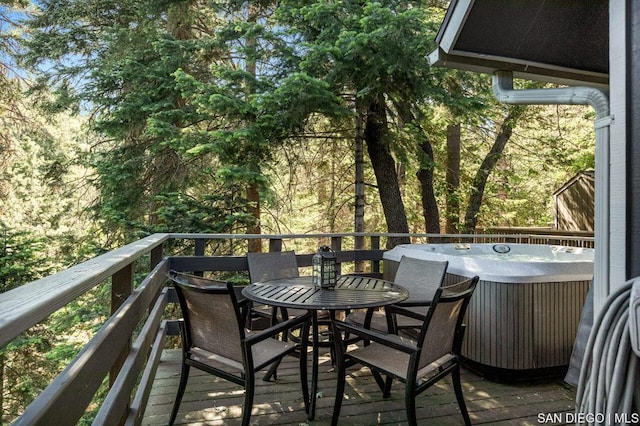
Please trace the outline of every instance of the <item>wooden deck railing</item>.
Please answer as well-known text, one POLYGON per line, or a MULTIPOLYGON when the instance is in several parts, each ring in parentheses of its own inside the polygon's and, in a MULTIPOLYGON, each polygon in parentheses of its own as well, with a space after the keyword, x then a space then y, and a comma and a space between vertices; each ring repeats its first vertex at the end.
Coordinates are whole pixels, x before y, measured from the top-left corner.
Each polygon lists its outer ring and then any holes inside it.
MULTIPOLYGON (((245 254, 229 252, 222 255, 207 253, 208 242, 217 241, 235 241, 237 249, 242 250, 248 239, 266 240, 269 251, 278 251, 304 239, 309 247, 330 243, 341 264, 366 265, 369 272, 379 272, 384 250, 380 244, 388 237, 400 234, 235 235, 209 234, 155 234, 48 277, 32 282, 0 295, 0 345, 5 346, 21 334, 97 286, 106 283, 111 283, 111 315, 75 358, 26 409, 14 423, 21 425, 75 424, 84 414, 105 379, 109 379, 109 391, 93 420, 95 425, 140 424, 166 337, 178 333, 174 322, 162 318, 167 304, 175 301, 166 285, 166 274, 169 269, 197 272, 212 271, 247 271, 245 254), (164 252, 168 243, 177 240, 192 240, 193 254, 176 256, 164 252), (146 277, 137 286, 134 280, 134 262, 139 269, 141 262, 148 262, 146 277), (354 249, 354 240, 368 239, 367 249, 354 249)), ((593 247, 593 237, 548 234, 504 234, 469 235, 410 234, 411 242, 513 242, 593 247)), ((313 252, 298 255, 299 266, 310 266, 313 252)))

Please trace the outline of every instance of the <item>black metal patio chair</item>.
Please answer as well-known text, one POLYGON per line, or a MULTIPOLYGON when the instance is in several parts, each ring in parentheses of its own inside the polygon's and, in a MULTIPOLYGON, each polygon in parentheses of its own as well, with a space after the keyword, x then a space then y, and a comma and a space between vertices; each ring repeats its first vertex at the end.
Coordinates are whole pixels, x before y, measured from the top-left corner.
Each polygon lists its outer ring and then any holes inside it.
MULTIPOLYGON (((295 252, 290 250, 282 252, 247 253, 247 258, 250 282, 252 283, 268 281, 281 278, 294 278, 299 277, 299 272, 295 252)), ((281 321, 285 321, 292 317, 306 314, 307 310, 286 308, 280 308, 280 312, 278 316, 278 309, 274 307, 257 306, 253 306, 252 311, 254 315, 263 316, 269 315, 272 326, 281 321)), ((321 325, 328 329, 330 314, 324 310, 317 313, 321 325)), ((272 377, 277 379, 277 369, 279 362, 275 362, 264 377, 264 380, 269 381, 272 377)), ((297 341, 299 338, 290 332, 282 335, 282 340, 290 340, 297 341)), ((333 344, 325 339, 319 344, 333 349, 333 344)), ((333 360, 333 352, 331 354, 333 360)))
POLYGON ((169 424, 175 421, 188 381, 191 366, 243 386, 245 390, 242 424, 248 426, 253 405, 255 376, 258 371, 291 354, 296 354, 299 359, 301 387, 304 401, 308 401, 307 365, 306 350, 296 352, 298 348, 307 346, 310 314, 304 314, 259 332, 253 332, 245 329, 245 319, 242 314, 233 286, 229 283, 206 279, 170 270, 169 277, 173 282, 181 307, 183 320, 180 324, 182 340, 182 366, 181 377, 169 424), (301 345, 273 338, 282 332, 300 327, 301 345))
MULTIPOLYGON (((456 398, 465 423, 469 425, 470 421, 462 391, 460 376, 459 356, 465 329, 463 321, 466 310, 478 280, 477 276, 453 285, 437 289, 426 314, 417 340, 391 334, 385 334, 339 321, 334 320, 333 324, 334 340, 340 343, 342 332, 359 336, 362 340, 369 341, 369 345, 349 351, 341 344, 336 345, 338 380, 332 421, 332 425, 336 425, 338 421, 345 388, 347 367, 356 364, 367 366, 371 371, 385 398, 390 396, 393 379, 398 380, 405 384, 405 400, 408 424, 417 425, 415 398, 422 392, 451 373, 456 398)), ((423 317, 410 310, 398 307, 395 315, 406 315, 419 321, 423 317)))
POLYGON ((431 302, 438 288, 442 286, 448 265, 448 261, 435 261, 402 256, 393 282, 402 286, 408 290, 409 298, 400 303, 388 306, 382 311, 372 309, 355 311, 347 316, 346 322, 355 325, 360 325, 370 329, 385 333, 389 331, 389 320, 394 330, 413 330, 413 335, 417 337, 417 330, 421 327, 431 302), (402 315, 398 316, 394 315, 396 308, 401 308, 421 315, 420 320, 402 315))
MULTIPOLYGON (((299 272, 296 257, 294 251, 286 251, 282 252, 252 253, 247 253, 247 258, 249 274, 249 278, 251 283, 267 281, 282 278, 294 278, 299 276, 299 272)), ((285 308, 280 308, 280 318, 278 318, 278 313, 276 307, 260 306, 253 306, 252 311, 255 315, 269 317, 272 326, 282 320, 287 320, 290 316, 294 317, 306 313, 304 310, 293 310, 285 308)))

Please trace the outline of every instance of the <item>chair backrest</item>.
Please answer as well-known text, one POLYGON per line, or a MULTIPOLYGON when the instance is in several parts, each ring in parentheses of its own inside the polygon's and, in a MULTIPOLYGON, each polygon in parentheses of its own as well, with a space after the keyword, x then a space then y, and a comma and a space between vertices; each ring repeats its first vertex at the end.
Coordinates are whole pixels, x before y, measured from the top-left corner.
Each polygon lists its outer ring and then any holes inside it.
POLYGON ((449 286, 441 287, 437 290, 430 306, 417 343, 422 349, 420 360, 418 364, 418 369, 426 366, 443 356, 449 354, 458 355, 461 346, 463 335, 463 321, 465 313, 478 281, 478 275, 449 286))
POLYGON ((170 271, 169 278, 173 281, 183 314, 185 335, 183 337, 184 351, 195 347, 200 348, 212 353, 239 363, 243 364, 242 344, 244 333, 241 317, 233 287, 230 283, 208 279, 178 272, 170 271))
POLYGON ((401 304, 429 304, 433 298, 437 290, 443 283, 448 265, 448 261, 438 261, 412 258, 406 256, 402 256, 393 282, 400 285, 408 290, 410 296, 401 304))
POLYGON ((247 257, 250 281, 252 283, 271 280, 281 278, 294 278, 299 276, 297 261, 294 251, 286 251, 282 252, 254 253, 248 253, 247 257))

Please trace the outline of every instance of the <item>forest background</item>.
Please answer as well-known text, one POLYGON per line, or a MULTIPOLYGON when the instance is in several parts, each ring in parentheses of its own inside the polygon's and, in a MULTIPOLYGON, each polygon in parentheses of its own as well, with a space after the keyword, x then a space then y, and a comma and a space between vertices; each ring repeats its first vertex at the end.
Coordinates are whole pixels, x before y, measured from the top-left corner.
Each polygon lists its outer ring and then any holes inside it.
MULTIPOLYGON (((594 168, 593 112, 584 107, 499 105, 491 95, 491 77, 429 67, 428 59, 448 1, 175 1, 47 0, 38 2, 0 1, 0 226, 0 291, 5 291, 155 232, 242 233, 407 232, 463 233, 499 226, 548 226, 553 220, 553 191, 579 171, 594 168)), ((3 420, 13 420, 86 341, 106 311, 105 288, 97 290, 2 350, 0 390, 3 420)), ((519 82, 520 87, 543 86, 533 82, 519 82)), ((407 240, 389 239, 388 247, 407 240)))

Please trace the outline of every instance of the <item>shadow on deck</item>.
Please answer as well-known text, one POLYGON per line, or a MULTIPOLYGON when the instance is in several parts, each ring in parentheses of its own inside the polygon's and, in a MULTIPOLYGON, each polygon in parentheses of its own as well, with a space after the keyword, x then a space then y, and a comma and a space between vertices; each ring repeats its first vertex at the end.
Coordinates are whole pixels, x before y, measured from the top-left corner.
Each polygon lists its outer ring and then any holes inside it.
MULTIPOLYGON (((566 414, 574 412, 575 390, 560 379, 514 384, 494 383, 464 369, 461 377, 472 424, 512 425, 565 424, 566 414)), ((319 397, 315 421, 307 421, 300 390, 297 361, 288 357, 278 369, 278 382, 264 382, 260 377, 257 381, 251 423, 259 425, 329 425, 334 401, 335 377, 328 355, 320 359, 319 397)), ((240 424, 244 390, 236 385, 193 369, 175 425, 229 425, 240 424)), ((395 384, 390 399, 383 399, 369 371, 354 367, 349 370, 340 423, 345 425, 406 424, 403 384, 395 384)), ((167 425, 180 375, 180 350, 164 350, 142 425, 167 425)), ((458 425, 463 423, 450 382, 446 379, 416 398, 418 424, 458 425)))

